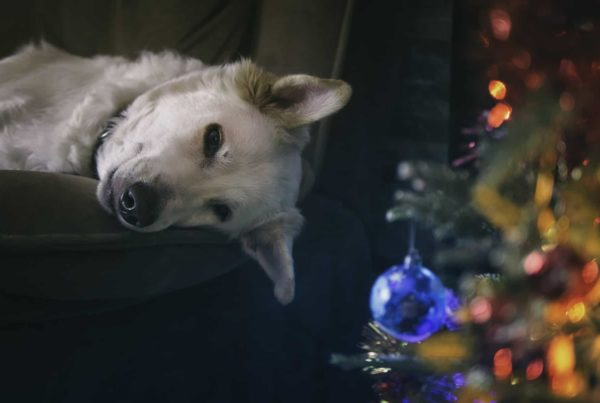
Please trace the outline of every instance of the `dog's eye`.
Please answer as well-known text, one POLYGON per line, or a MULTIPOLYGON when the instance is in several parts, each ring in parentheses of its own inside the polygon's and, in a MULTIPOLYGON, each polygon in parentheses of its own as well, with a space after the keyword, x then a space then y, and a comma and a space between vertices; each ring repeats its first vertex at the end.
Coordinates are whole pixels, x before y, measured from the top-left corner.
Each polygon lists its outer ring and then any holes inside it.
POLYGON ((213 157, 217 152, 220 148, 222 144, 223 138, 221 126, 217 124, 210 124, 206 129, 204 137, 204 155, 207 157, 213 157))
POLYGON ((213 212, 221 222, 225 222, 231 218, 232 212, 230 208, 226 204, 220 203, 216 203, 211 206, 213 212))

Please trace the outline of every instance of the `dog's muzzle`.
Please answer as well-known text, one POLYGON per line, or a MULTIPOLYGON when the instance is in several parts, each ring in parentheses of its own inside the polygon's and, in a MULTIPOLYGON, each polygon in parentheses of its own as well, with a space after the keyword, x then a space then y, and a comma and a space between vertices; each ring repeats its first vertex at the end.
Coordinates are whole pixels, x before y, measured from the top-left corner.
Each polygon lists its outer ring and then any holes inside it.
POLYGON ((160 213, 162 206, 161 197, 158 191, 151 185, 141 182, 136 182, 124 190, 119 196, 117 209, 120 216, 125 222, 135 227, 142 228, 152 225, 157 219, 160 213))

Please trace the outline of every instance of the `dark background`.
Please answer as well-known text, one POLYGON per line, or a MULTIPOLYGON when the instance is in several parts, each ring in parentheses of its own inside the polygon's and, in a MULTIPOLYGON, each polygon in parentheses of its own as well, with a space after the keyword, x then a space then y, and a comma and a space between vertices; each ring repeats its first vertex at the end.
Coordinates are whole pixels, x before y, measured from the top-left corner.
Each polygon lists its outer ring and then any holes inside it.
MULTIPOLYGON (((453 23, 453 2, 448 0, 408 1, 358 1, 355 9, 343 78, 353 85, 354 93, 350 104, 334 120, 318 191, 340 199, 361 217, 371 240, 375 268, 378 272, 395 263, 402 261, 407 249, 407 223, 386 223, 384 212, 393 205, 392 195, 394 190, 402 186, 396 179, 396 168, 399 161, 420 159, 447 162, 450 154, 450 105, 453 23)), ((429 251, 434 247, 426 230, 421 229, 418 234, 418 243, 426 265, 430 262, 429 251)))

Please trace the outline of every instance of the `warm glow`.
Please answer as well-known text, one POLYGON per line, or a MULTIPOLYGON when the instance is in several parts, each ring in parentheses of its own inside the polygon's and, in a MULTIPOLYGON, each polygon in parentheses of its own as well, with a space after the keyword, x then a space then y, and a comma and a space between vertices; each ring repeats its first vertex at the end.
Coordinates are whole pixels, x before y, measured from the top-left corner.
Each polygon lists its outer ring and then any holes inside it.
POLYGON ((501 9, 495 9, 490 12, 490 20, 493 33, 494 37, 500 40, 508 40, 512 26, 511 20, 509 14, 505 11, 501 9))
POLYGON ((467 359, 471 353, 470 347, 468 341, 465 337, 455 333, 446 332, 434 335, 416 346, 418 356, 422 359, 428 362, 428 364, 441 370, 450 366, 454 362, 467 359))
POLYGON ((525 79, 525 85, 531 90, 538 90, 542 85, 544 81, 544 75, 540 73, 535 72, 527 75, 525 79))
POLYGON ((494 375, 499 379, 505 379, 509 377, 512 373, 512 351, 508 348, 502 348, 495 353, 493 361, 494 363, 494 375))
POLYGON ((539 212, 537 222, 538 230, 543 234, 552 229, 556 223, 553 212, 550 208, 544 208, 539 212))
POLYGON ((547 354, 547 359, 548 373, 552 376, 561 376, 570 374, 573 372, 575 365, 575 355, 573 342, 571 337, 564 335, 556 335, 551 341, 548 347, 547 354))
POLYGON ((547 304, 544 313, 546 321, 550 324, 555 325, 563 325, 567 320, 566 312, 568 308, 566 304, 556 301, 558 302, 551 302, 547 304))
POLYGON ((527 256, 523 262, 523 267, 526 274, 531 275, 538 273, 542 270, 545 260, 545 255, 538 251, 534 251, 527 255, 527 256))
POLYGON ((490 94, 494 99, 501 100, 505 98, 507 91, 505 84, 503 82, 496 80, 491 80, 488 86, 488 89, 490 94))
POLYGON ((502 103, 498 103, 490 110, 488 116, 487 121, 488 125, 492 128, 498 128, 506 120, 510 118, 512 112, 512 108, 508 104, 502 103))
POLYGON ((529 382, 538 378, 542 375, 544 367, 543 361, 542 359, 538 359, 529 363, 526 369, 526 378, 529 382))
POLYGON ((519 69, 524 70, 530 69, 529 68, 531 64, 531 55, 526 51, 522 51, 515 55, 512 59, 512 64, 519 69))
POLYGON ((560 63, 559 70, 560 74, 567 79, 575 81, 579 79, 578 72, 577 74, 577 69, 573 61, 569 59, 562 59, 560 63))
POLYGON ((487 298, 481 297, 475 297, 470 304, 470 311, 473 322, 478 323, 483 323, 489 320, 492 314, 492 308, 491 304, 487 298))
POLYGON ((566 312, 567 316, 571 322, 576 323, 580 321, 585 317, 586 311, 586 307, 584 303, 580 301, 572 304, 566 312))
POLYGON ((559 102, 560 107, 563 111, 568 112, 573 110, 575 106, 575 100, 572 94, 568 92, 563 92, 560 97, 559 102))
POLYGON ((554 185, 554 179, 553 174, 546 172, 540 172, 537 176, 535 194, 534 198, 537 206, 543 206, 547 205, 550 201, 553 193, 554 185))
POLYGON ((597 263, 595 260, 591 260, 593 261, 588 262, 583 268, 581 273, 583 281, 587 284, 591 284, 595 282, 598 278, 599 270, 597 263))
POLYGON ((583 392, 585 388, 585 380, 583 376, 579 373, 576 372, 565 375, 552 377, 551 382, 551 388, 553 393, 562 397, 571 398, 576 396, 583 392))

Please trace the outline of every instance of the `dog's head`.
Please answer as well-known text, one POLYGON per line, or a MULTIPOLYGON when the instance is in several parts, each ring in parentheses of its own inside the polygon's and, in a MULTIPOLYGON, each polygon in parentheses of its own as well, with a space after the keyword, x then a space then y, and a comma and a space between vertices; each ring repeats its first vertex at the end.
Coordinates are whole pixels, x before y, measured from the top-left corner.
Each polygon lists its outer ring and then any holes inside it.
POLYGON ((100 180, 98 195, 101 204, 116 215, 123 225, 134 230, 146 232, 156 231, 172 226, 207 226, 241 239, 245 250, 258 261, 275 283, 275 295, 284 303, 291 301, 294 291, 293 261, 291 256, 292 242, 302 223, 302 217, 295 207, 301 179, 301 151, 309 139, 305 126, 337 111, 345 105, 351 94, 351 88, 343 81, 322 79, 305 75, 275 76, 265 72, 246 60, 220 67, 209 67, 163 84, 138 97, 126 110, 108 139, 98 152, 97 163, 100 180))

